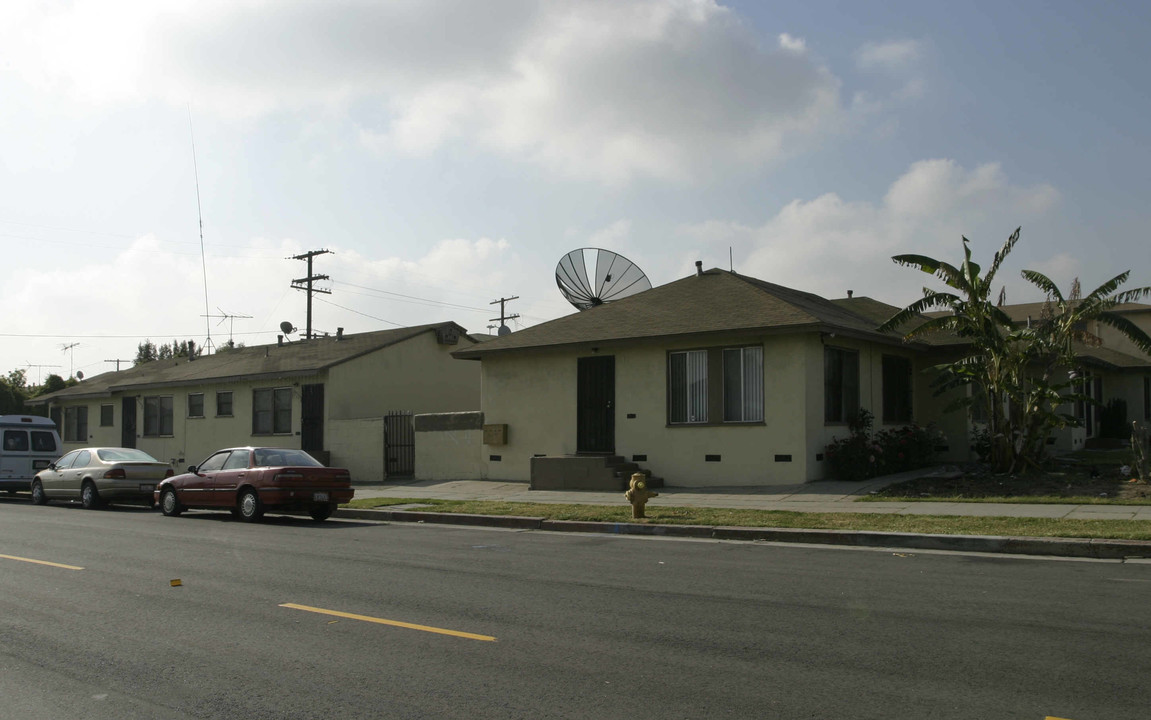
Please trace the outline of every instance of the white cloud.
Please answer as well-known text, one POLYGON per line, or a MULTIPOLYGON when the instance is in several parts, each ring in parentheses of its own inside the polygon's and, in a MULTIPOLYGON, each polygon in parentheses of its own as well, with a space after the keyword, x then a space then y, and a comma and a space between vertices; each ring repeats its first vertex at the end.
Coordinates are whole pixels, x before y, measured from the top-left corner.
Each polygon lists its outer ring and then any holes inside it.
MULTIPOLYGON (((914 252, 951 260, 959 256, 961 235, 971 237, 977 258, 988 259, 1013 229, 1054 211, 1059 197, 1058 190, 1048 185, 1025 187, 1011 184, 996 164, 987 164, 968 171, 949 159, 917 162, 892 184, 880 203, 848 201, 831 192, 808 201, 793 200, 769 220, 757 226, 715 220, 682 229, 685 234, 707 248, 734 247, 738 272, 830 297, 843 297, 848 289, 891 303, 911 301, 929 277, 893 265, 890 255, 914 252)), ((1009 286, 1020 287, 1023 281, 1004 277, 1009 286)))
POLYGON ((883 43, 867 43, 858 50, 856 54, 857 66, 863 70, 904 71, 911 69, 922 57, 922 45, 919 41, 911 40, 902 40, 883 43))
POLYGON ((914 100, 923 96, 927 90, 927 84, 923 72, 923 65, 927 50, 923 42, 915 40, 901 40, 882 43, 866 43, 855 54, 856 66, 860 71, 894 84, 889 90, 891 97, 898 101, 914 100))
POLYGON ((786 33, 782 33, 778 37, 780 47, 785 50, 802 53, 806 51, 806 43, 804 38, 796 38, 786 33))
POLYGON ((711 0, 619 0, 575 3, 526 0, 450 0, 382 3, 344 0, 323 3, 211 0, 173 4, 142 2, 83 3, 49 6, 21 1, 0 12, 0 46, 6 47, 12 75, 46 93, 62 94, 94 105, 159 100, 237 119, 324 106, 348 113, 361 124, 360 137, 373 151, 424 155, 457 138, 489 152, 537 164, 564 176, 619 183, 645 177, 685 181, 733 167, 755 168, 773 162, 836 129, 842 121, 838 78, 804 52, 804 40, 781 34, 778 47, 764 47, 732 11, 711 0), (369 121, 363 107, 379 107, 382 117, 369 121))

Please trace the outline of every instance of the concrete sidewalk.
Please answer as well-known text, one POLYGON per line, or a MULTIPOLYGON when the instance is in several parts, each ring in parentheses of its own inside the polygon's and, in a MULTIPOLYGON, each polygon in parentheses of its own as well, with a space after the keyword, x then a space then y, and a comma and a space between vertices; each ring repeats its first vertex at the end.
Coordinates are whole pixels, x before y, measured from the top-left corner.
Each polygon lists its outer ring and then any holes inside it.
MULTIPOLYGON (((1151 520, 1151 506, 930 502, 860 502, 861 498, 884 486, 924 475, 923 469, 862 482, 820 481, 798 485, 766 487, 659 488, 659 496, 649 501, 648 507, 673 506, 750 509, 802 512, 849 512, 854 513, 1097 519, 1151 520)), ((622 492, 561 491, 530 490, 527 482, 467 480, 449 481, 413 481, 355 486, 356 498, 394 498, 497 501, 533 503, 617 505, 626 504, 622 492)))

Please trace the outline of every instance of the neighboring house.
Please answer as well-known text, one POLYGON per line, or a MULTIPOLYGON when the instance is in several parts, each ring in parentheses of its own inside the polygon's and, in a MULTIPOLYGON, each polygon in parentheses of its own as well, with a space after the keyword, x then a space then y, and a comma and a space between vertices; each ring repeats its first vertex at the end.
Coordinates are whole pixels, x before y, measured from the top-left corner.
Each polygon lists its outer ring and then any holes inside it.
POLYGON ((159 360, 90 378, 75 386, 31 400, 56 421, 66 450, 86 445, 135 446, 178 467, 197 463, 221 447, 262 445, 305 449, 328 464, 350 468, 354 482, 382 481, 386 475, 412 474, 411 414, 473 410, 479 407, 479 369, 473 364, 452 359, 451 350, 476 343, 457 323, 443 323, 360 334, 343 334, 304 341, 238 348, 199 357, 159 360))
MULTIPOLYGON (((1075 370, 1084 394, 1093 399, 1095 403, 1077 403, 1072 412, 1083 422, 1081 427, 1068 428, 1055 434, 1053 445, 1057 451, 1079 450, 1106 433, 1104 416, 1109 403, 1114 409, 1120 400, 1126 411, 1125 416, 1114 421, 1120 440, 1129 437, 1132 421, 1151 422, 1151 357, 1145 354, 1126 337, 1110 326, 1096 320, 1089 322, 1085 330, 1100 339, 1098 345, 1078 345, 1076 349, 1080 365, 1075 370)), ((1111 312, 1118 314, 1151 335, 1151 304, 1127 303, 1115 307, 1111 312)), ((1002 306, 1004 310, 1016 325, 1023 326, 1040 319, 1044 311, 1044 302, 1002 306)))
POLYGON ((455 357, 481 362, 483 423, 503 432, 487 432, 479 457, 481 474, 493 479, 531 480, 533 457, 603 453, 632 460, 673 486, 716 486, 791 484, 825 477, 824 448, 834 438, 848 435, 847 422, 863 407, 874 413, 876 428, 933 423, 946 435, 940 446, 942 459, 967 459, 969 450, 967 414, 942 412, 948 400, 933 396, 928 368, 957 356, 962 347, 953 339, 938 337, 906 344, 897 333, 878 333, 874 328, 900 309, 865 297, 831 300, 723 270, 700 271, 695 275, 610 303, 454 352, 455 357))

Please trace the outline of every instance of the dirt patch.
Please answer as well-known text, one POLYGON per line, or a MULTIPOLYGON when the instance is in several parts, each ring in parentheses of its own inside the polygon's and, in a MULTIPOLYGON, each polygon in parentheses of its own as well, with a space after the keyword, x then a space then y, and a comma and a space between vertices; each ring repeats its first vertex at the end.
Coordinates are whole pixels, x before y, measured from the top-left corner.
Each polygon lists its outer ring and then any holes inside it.
POLYGON ((1012 475, 992 473, 986 466, 971 465, 954 472, 927 476, 888 486, 872 493, 875 498, 938 499, 1027 498, 1093 498, 1096 502, 1119 501, 1151 503, 1151 485, 1131 482, 1132 472, 1120 473, 1124 463, 1116 453, 1105 453, 1096 457, 1086 456, 1056 460, 1041 471, 1012 475))

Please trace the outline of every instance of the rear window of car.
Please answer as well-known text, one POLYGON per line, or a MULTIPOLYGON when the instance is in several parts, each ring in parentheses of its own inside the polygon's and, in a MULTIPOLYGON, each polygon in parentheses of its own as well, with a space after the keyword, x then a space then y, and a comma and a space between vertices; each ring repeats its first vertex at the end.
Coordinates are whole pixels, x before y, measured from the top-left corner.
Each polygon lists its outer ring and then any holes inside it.
POLYGON ((129 448, 103 448, 95 451, 99 459, 106 462, 158 462, 155 458, 143 451, 129 448))
POLYGON ((322 464, 303 451, 277 448, 278 449, 255 449, 254 465, 259 467, 304 466, 322 467, 322 464))
POLYGON ((54 452, 58 449, 54 434, 50 432, 40 431, 32 431, 31 434, 32 447, 35 452, 54 452))
POLYGON ((5 430, 3 436, 3 450, 13 452, 26 452, 29 448, 28 435, 26 431, 22 430, 5 430))

